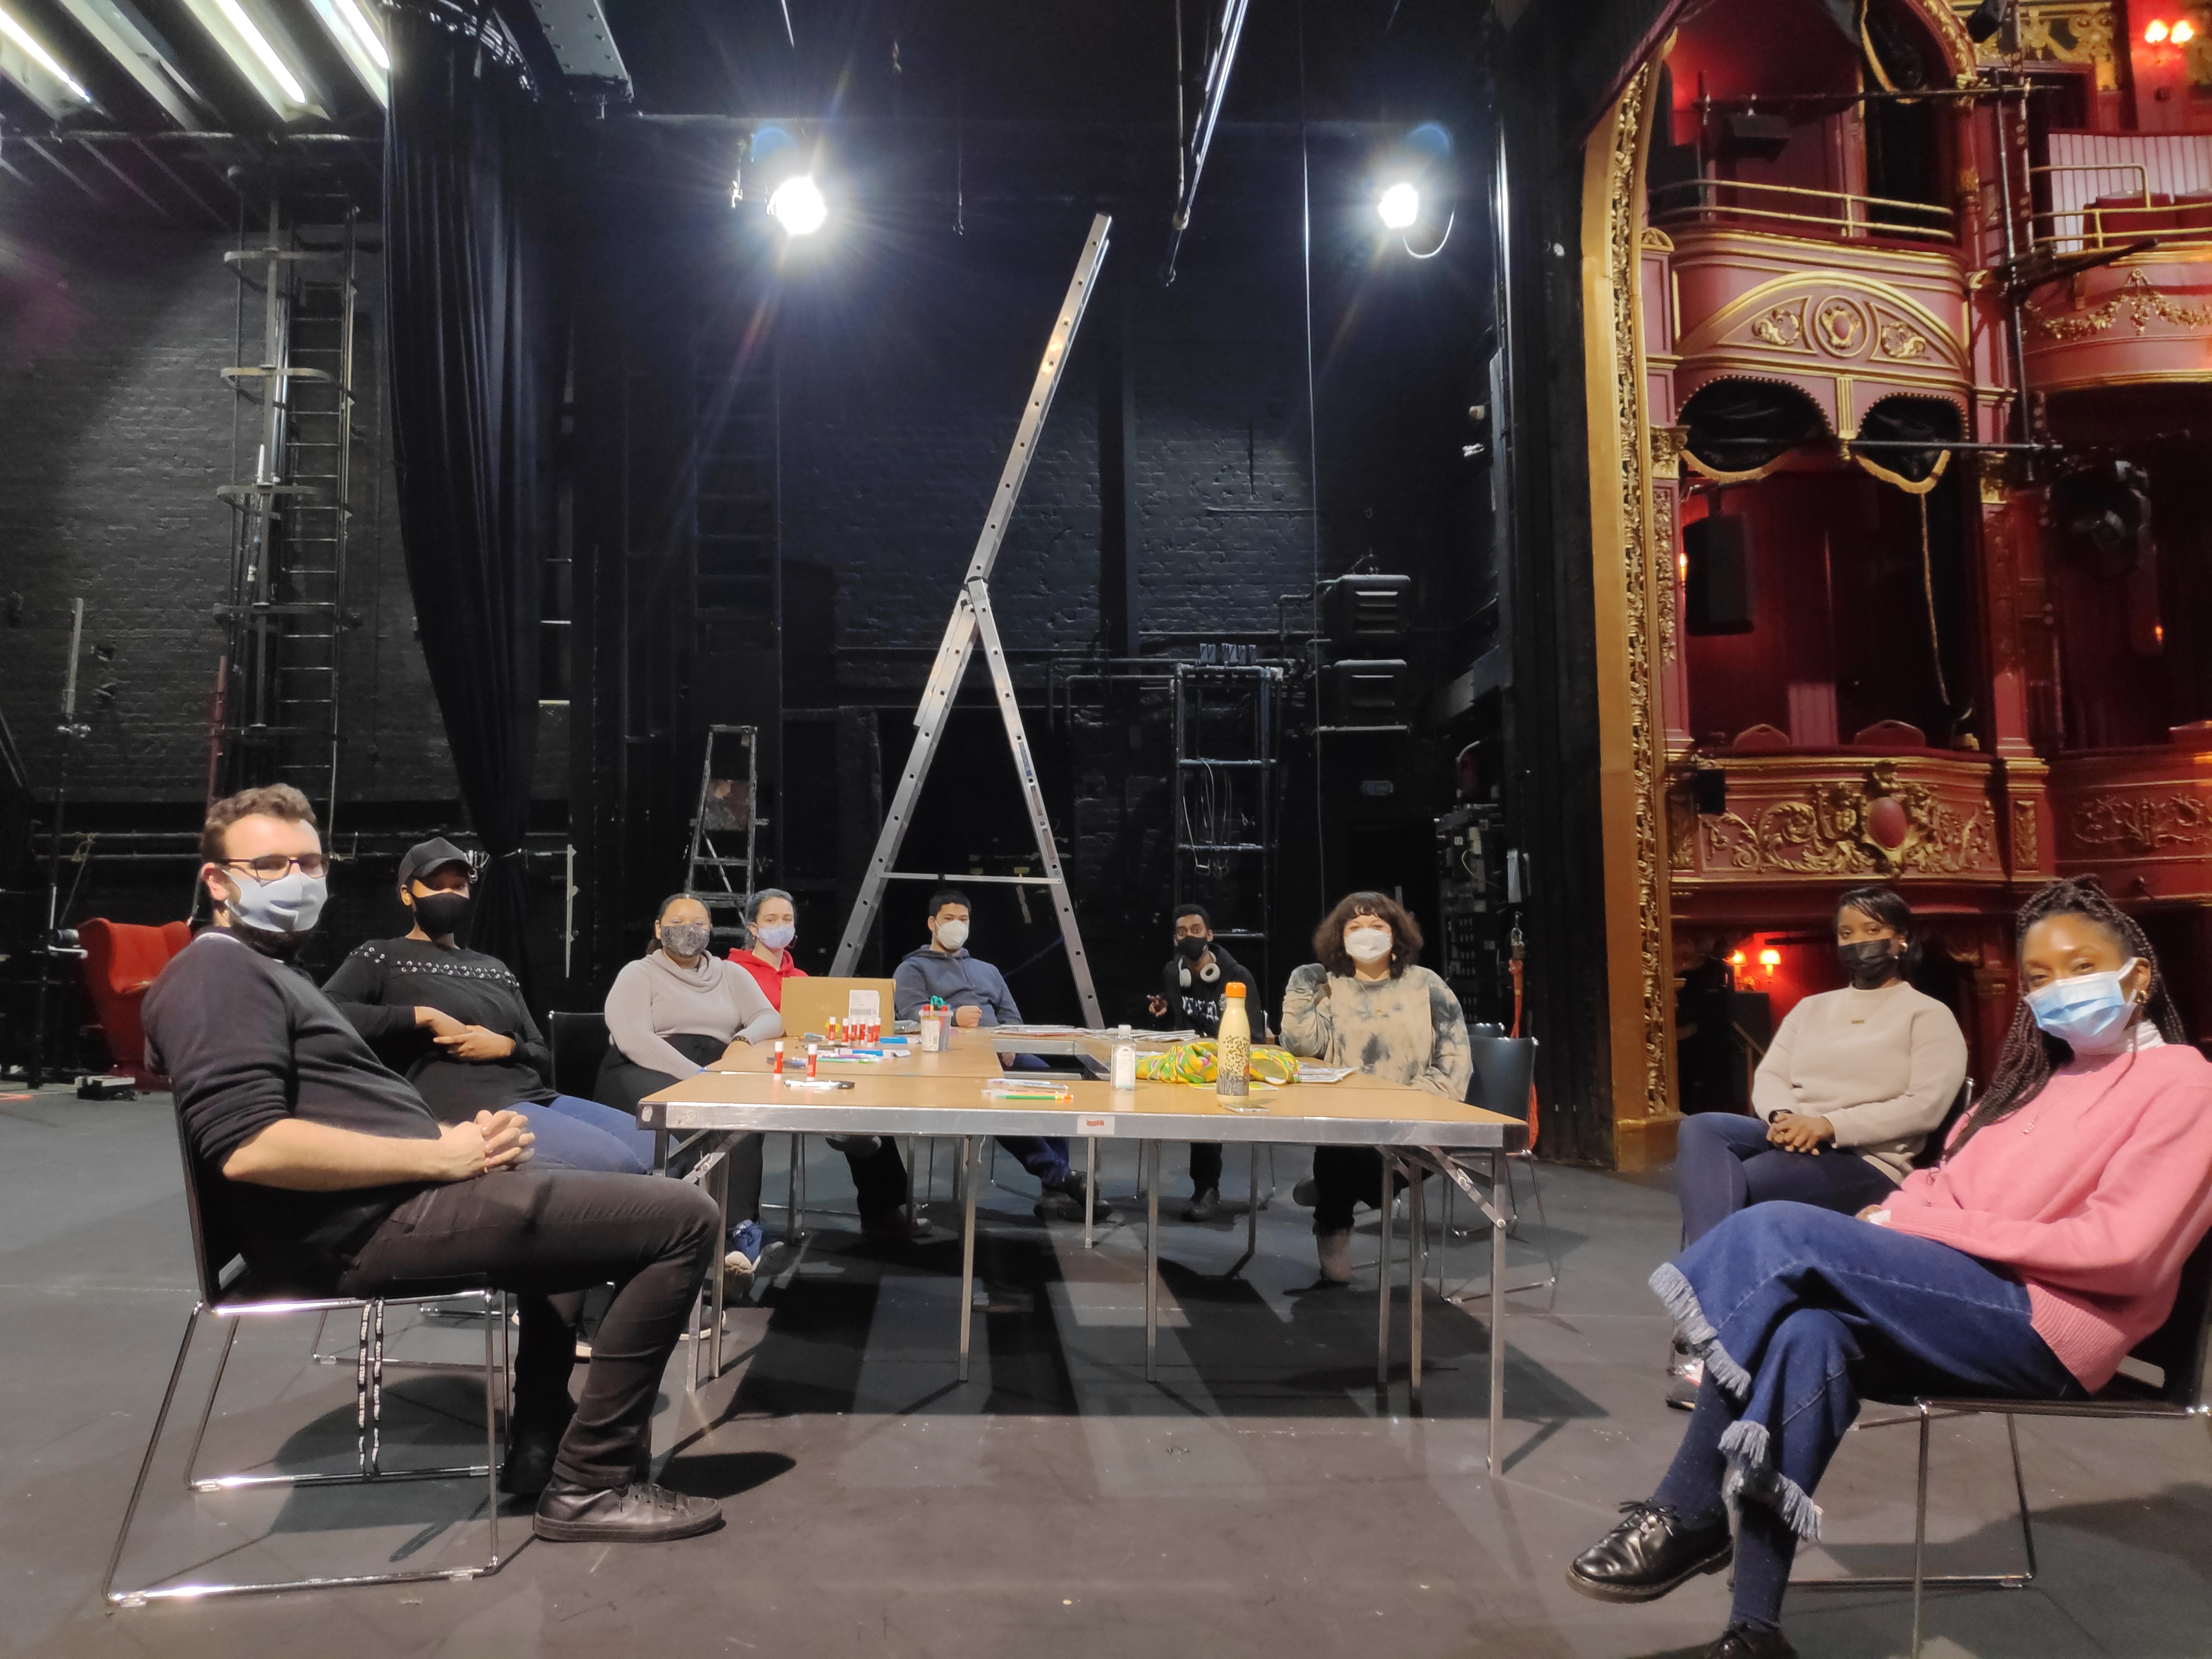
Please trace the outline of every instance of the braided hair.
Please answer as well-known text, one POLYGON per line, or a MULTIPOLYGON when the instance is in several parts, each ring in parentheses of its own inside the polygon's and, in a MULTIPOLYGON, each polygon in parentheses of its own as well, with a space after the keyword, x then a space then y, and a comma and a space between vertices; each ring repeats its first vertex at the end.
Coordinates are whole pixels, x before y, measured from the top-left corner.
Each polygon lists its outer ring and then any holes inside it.
MULTIPOLYGON (((2054 915, 2075 915, 2100 925, 2129 954, 2142 961, 2151 969, 2144 1012, 2166 1041, 2178 1044, 2188 1041, 2180 1015, 2163 978, 2149 939, 2138 922, 2113 902, 2094 876, 2051 882, 2030 896, 2016 915, 2016 955, 2033 926, 2054 915)), ((1942 1156, 1948 1162, 1980 1130, 2019 1111, 2038 1095, 2057 1066, 2073 1058, 2070 1046, 2039 1029, 2024 997, 2017 1006, 1998 1060, 1995 1079, 1942 1156)))

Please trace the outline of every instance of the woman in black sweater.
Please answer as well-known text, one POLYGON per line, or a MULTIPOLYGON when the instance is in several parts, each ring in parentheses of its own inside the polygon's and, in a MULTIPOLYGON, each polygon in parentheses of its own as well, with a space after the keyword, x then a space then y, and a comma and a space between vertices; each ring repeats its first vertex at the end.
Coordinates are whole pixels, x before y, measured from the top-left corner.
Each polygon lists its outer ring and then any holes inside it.
POLYGON ((443 1122, 470 1121, 480 1110, 523 1109, 536 1136, 535 1159, 555 1167, 649 1174, 653 1138, 630 1116, 593 1102, 557 1093, 550 1085, 550 1053, 525 1002, 517 977, 497 958, 457 947, 453 935, 467 917, 473 876, 465 855, 449 842, 438 838, 409 849, 399 866, 399 897, 413 914, 415 927, 403 938, 365 943, 351 954, 326 983, 325 992, 386 1062, 407 1078, 443 1122))

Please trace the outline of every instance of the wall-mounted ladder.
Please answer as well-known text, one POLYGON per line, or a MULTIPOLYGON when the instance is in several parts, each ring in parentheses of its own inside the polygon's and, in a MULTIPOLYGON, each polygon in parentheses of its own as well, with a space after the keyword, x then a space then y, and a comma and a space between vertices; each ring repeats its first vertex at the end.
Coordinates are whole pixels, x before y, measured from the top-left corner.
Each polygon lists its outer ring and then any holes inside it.
POLYGON ((243 361, 223 371, 223 379, 254 415, 250 471, 217 491, 234 507, 234 535, 224 735, 234 741, 241 764, 232 782, 291 782, 325 808, 325 835, 337 792, 343 595, 352 506, 354 444, 357 434, 355 349, 358 245, 356 216, 349 210, 339 242, 308 246, 272 206, 265 242, 225 252, 225 262, 261 305, 259 361, 243 361))
MULTIPOLYGON (((716 946, 722 946, 732 930, 742 934, 742 908, 754 890, 757 862, 757 732, 750 726, 712 725, 707 730, 699 799, 693 820, 684 890, 707 908, 716 928, 716 946)), ((741 937, 726 942, 743 944, 741 937)))
POLYGON ((1206 904, 1217 937, 1227 941, 1260 978, 1263 1001, 1273 994, 1269 940, 1275 861, 1276 725, 1282 667, 1274 664, 1176 661, 1173 666, 1176 836, 1171 895, 1174 905, 1191 900, 1206 904))

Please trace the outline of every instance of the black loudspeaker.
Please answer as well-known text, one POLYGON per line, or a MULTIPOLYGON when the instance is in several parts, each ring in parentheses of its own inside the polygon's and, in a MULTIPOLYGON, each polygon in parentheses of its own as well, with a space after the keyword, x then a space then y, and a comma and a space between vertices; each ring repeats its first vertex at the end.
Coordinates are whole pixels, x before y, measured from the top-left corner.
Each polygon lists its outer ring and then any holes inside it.
POLYGON ((1751 632, 1753 627, 1751 561, 1752 542, 1748 520, 1737 515, 1711 514, 1686 525, 1682 534, 1686 571, 1686 629, 1691 635, 1728 635, 1751 632))
POLYGON ((1394 645, 1406 637, 1410 623, 1413 579, 1402 574, 1350 574, 1339 580, 1327 594, 1325 626, 1332 645, 1338 647, 1370 647, 1394 645))
POLYGON ((1329 665, 1324 672, 1324 710, 1329 725, 1339 726, 1378 726, 1404 724, 1411 699, 1411 678, 1407 662, 1395 659, 1344 660, 1329 665))

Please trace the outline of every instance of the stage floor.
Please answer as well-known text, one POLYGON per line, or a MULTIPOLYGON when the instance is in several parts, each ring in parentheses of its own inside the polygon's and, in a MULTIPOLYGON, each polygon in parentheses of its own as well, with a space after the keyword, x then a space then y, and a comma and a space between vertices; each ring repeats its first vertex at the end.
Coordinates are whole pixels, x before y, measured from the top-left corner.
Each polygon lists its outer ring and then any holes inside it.
MULTIPOLYGON (((866 1250, 846 1217, 816 1212, 813 1237, 732 1314, 728 1375, 692 1396, 672 1365, 654 1434, 671 1484, 723 1498, 729 1525, 707 1538, 648 1548, 528 1544, 495 1578, 103 1611, 97 1584, 191 1301, 189 1246, 167 1098, 95 1105, 56 1092, 0 1103, 0 1647, 43 1656, 603 1656, 617 1652, 822 1656, 1694 1656, 1719 1632, 1727 1599, 1717 1577, 1640 1610, 1583 1601, 1561 1582, 1565 1562, 1653 1484, 1686 1421, 1661 1405, 1666 1325, 1643 1281, 1677 1236, 1668 1185, 1555 1168, 1542 1173, 1547 1225, 1528 1202, 1516 1278, 1555 1253, 1559 1288, 1513 1298, 1504 1478, 1484 1474, 1484 1331, 1472 1317, 1431 1303, 1425 1414, 1407 1413, 1402 1291, 1395 1323, 1399 1377, 1387 1403, 1374 1389, 1374 1279, 1317 1291, 1307 1218, 1287 1197, 1305 1157, 1284 1152, 1257 1257, 1232 1279, 1243 1222, 1166 1228, 1161 1385, 1143 1382, 1141 1228, 1122 1223, 1086 1255, 1078 1229, 1032 1220, 1027 1178, 1003 1155, 987 1206, 974 1377, 955 1382, 956 1245, 904 1261, 866 1250)), ((2212 1642, 2212 1439, 2198 1426, 2022 1421, 2021 1437, 2044 1572, 2036 1588, 1932 1599, 1930 1654, 2196 1659, 2212 1642)), ((481 1487, 434 1484, 190 1498, 180 1486, 183 1449, 213 1364, 207 1343, 189 1375, 125 1571, 357 1571, 467 1560, 483 1541, 481 1487)), ((241 1340, 202 1462, 234 1467, 353 1448, 350 1330, 325 1337, 343 1366, 310 1364, 311 1318, 241 1340)), ((1913 1433, 1855 1433, 1820 1492, 1833 1545, 1801 1559, 1800 1573, 1909 1567, 1913 1433)), ((2000 1423, 1939 1427, 1930 1532, 1954 1571, 2008 1566, 2019 1547, 2000 1423)), ((1875 1659, 1905 1649, 1905 1597, 1795 1592, 1785 1623, 1807 1659, 1875 1659)), ((472 1422, 467 1379, 400 1374, 386 1391, 392 1443, 463 1446, 472 1422)), ((434 1328, 396 1334, 392 1352, 465 1358, 481 1336, 434 1328)), ((814 1200, 850 1206, 842 1161, 811 1142, 814 1200)), ((1133 1219, 1134 1148, 1113 1147, 1106 1190, 1133 1219)), ((1480 1273, 1486 1249, 1455 1247, 1453 1279, 1480 1273)), ((1188 1184, 1171 1148, 1164 1212, 1176 1212, 1188 1184)), ((783 1197, 781 1139, 770 1141, 768 1197, 783 1197)))

